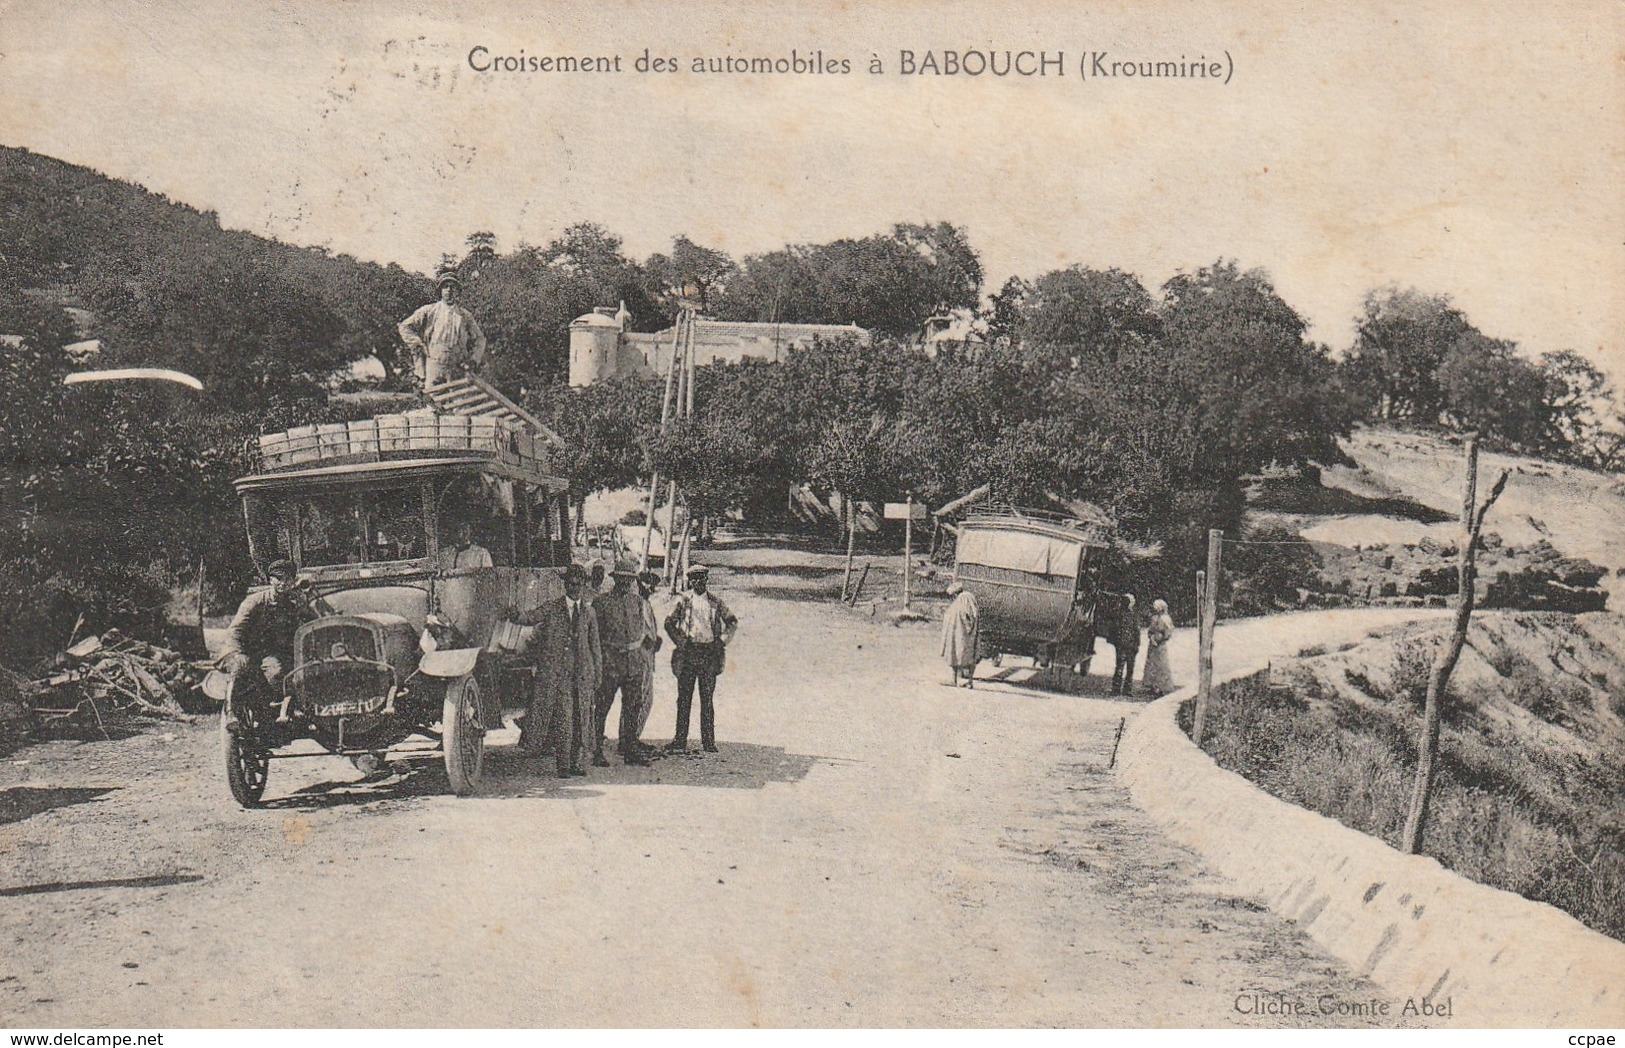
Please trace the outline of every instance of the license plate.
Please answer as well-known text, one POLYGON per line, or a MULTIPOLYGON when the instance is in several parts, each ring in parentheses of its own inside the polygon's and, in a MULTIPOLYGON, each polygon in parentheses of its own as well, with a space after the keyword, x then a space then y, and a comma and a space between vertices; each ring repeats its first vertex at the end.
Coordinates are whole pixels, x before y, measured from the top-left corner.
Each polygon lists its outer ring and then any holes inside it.
POLYGON ((324 717, 353 716, 375 712, 385 706, 385 697, 380 696, 369 699, 347 700, 315 707, 315 716, 324 717))

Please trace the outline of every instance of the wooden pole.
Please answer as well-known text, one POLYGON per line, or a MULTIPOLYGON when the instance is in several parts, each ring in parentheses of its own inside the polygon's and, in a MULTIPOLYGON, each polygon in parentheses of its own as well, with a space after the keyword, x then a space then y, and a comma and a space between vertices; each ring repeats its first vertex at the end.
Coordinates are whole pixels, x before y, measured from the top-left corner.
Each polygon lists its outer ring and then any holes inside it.
POLYGON ((688 328, 687 349, 685 356, 685 386, 686 394, 684 408, 685 417, 692 417, 695 405, 695 344, 697 321, 694 311, 689 311, 690 320, 688 328))
POLYGON ((866 581, 868 572, 870 567, 870 564, 867 559, 856 585, 847 601, 850 606, 854 606, 866 581))
POLYGON ((667 549, 663 574, 675 592, 679 577, 676 572, 677 539, 675 530, 677 505, 677 486, 674 480, 669 483, 668 492, 668 504, 667 549))
MULTIPOLYGON (((662 434, 667 430, 670 418, 678 351, 681 341, 685 313, 679 313, 674 331, 671 356, 668 366, 662 401, 661 426, 662 434)), ((656 501, 658 497, 660 477, 656 470, 652 475, 645 526, 645 532, 640 561, 640 573, 647 570, 652 539, 655 523, 656 501)), ((670 556, 670 542, 668 537, 667 560, 670 556)))
POLYGON ((1208 680, 1203 671, 1203 657, 1207 649, 1206 631, 1207 625, 1205 612, 1208 586, 1206 570, 1198 570, 1196 580, 1196 599, 1198 627, 1199 661, 1198 690, 1192 735, 1193 741, 1200 748, 1205 726, 1208 680))
POLYGON ((913 502, 911 492, 906 499, 907 515, 905 519, 905 546, 903 562, 903 606, 906 610, 911 605, 912 548, 912 536, 913 502))
POLYGON ((685 518, 685 529, 681 542, 678 557, 680 569, 685 579, 691 563, 690 557, 693 526, 692 516, 685 518))
POLYGON ((846 599, 850 586, 855 548, 855 512, 852 499, 846 494, 842 493, 843 506, 847 523, 847 547, 845 565, 843 576, 842 598, 846 599))
POLYGON ((1193 739, 1200 747, 1205 727, 1206 715, 1212 692, 1213 664, 1213 648, 1217 617, 1217 596, 1219 591, 1223 532, 1218 529, 1209 529, 1208 566, 1206 572, 1199 575, 1201 590, 1198 613, 1201 626, 1199 637, 1199 690, 1193 735, 1193 739))

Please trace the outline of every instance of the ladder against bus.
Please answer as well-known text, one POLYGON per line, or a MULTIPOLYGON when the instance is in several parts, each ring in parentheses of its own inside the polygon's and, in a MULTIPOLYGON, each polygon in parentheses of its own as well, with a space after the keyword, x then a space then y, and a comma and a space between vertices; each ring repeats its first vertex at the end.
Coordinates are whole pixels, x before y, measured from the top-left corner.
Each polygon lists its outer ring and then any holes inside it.
POLYGON ((557 447, 563 448, 564 442, 556 433, 477 375, 469 375, 464 377, 431 386, 424 390, 424 395, 438 413, 477 418, 496 418, 513 424, 525 426, 557 447))

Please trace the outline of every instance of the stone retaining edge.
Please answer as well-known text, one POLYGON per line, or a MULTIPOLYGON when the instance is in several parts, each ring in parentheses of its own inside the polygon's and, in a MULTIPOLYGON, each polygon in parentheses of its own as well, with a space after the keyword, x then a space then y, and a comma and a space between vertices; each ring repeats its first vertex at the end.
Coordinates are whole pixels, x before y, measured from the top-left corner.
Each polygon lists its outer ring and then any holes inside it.
MULTIPOLYGON (((1403 998, 1451 1003, 1451 1020, 1459 1026, 1625 1027, 1625 944, 1591 930, 1557 908, 1477 883, 1449 871, 1432 858, 1402 854, 1380 841, 1318 814, 1280 800, 1218 765, 1177 726, 1178 707, 1196 696, 1192 686, 1154 701, 1132 720, 1120 744, 1119 773, 1137 804, 1178 842, 1192 849, 1242 890, 1289 919, 1357 972, 1403 998)), ((1267 663, 1227 675, 1215 685, 1269 672, 1267 663)))

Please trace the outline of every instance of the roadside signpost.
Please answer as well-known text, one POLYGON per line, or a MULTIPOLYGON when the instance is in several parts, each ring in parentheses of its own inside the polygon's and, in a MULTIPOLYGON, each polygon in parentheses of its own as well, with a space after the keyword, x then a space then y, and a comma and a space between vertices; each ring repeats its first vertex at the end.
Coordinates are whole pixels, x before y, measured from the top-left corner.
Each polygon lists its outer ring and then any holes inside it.
POLYGON ((884 519, 902 519, 905 523, 905 545, 903 569, 903 607, 908 608, 911 602, 912 561, 912 525, 915 520, 926 520, 926 506, 922 503, 914 503, 911 492, 904 503, 885 503, 883 515, 884 519))

